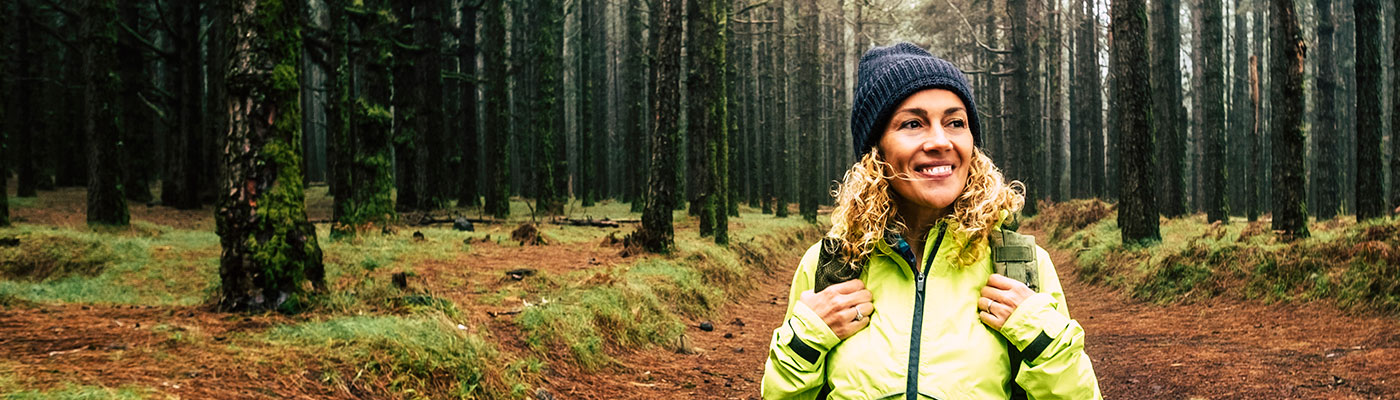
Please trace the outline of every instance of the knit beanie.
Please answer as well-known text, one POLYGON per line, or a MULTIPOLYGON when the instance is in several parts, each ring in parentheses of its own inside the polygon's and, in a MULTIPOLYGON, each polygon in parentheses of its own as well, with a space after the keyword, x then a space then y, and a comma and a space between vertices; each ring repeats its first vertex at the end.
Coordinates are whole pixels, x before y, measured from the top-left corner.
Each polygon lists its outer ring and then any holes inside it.
POLYGON ((851 129, 855 154, 858 159, 880 140, 884 127, 878 126, 890 118, 894 108, 909 96, 922 90, 935 88, 953 91, 965 104, 975 145, 981 147, 980 125, 971 89, 964 74, 956 67, 947 61, 933 56, 923 49, 913 44, 905 42, 885 47, 872 48, 863 55, 858 66, 858 77, 851 117, 851 129))

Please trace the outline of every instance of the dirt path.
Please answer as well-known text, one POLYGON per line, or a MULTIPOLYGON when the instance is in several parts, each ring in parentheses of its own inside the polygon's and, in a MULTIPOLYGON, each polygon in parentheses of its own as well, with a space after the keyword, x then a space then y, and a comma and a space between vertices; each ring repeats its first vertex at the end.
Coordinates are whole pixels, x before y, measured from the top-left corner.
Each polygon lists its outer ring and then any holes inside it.
POLYGON ((1064 285, 1072 314, 1084 327, 1087 334, 1086 352, 1092 357, 1104 396, 1111 399, 1264 398, 1339 399, 1400 398, 1400 321, 1393 317, 1347 316, 1328 303, 1266 305, 1255 302, 1227 300, 1165 306, 1138 302, 1118 292, 1078 282, 1073 272, 1071 255, 1066 251, 1051 251, 1064 285))
MULTIPOLYGON (((1077 281, 1069 252, 1051 251, 1070 301, 1072 314, 1085 328, 1088 335, 1086 350, 1094 362, 1102 392, 1107 399, 1225 399, 1250 398, 1347 399, 1400 398, 1400 321, 1392 317, 1348 316, 1327 303, 1270 305, 1234 300, 1163 306, 1136 301, 1121 293, 1077 281)), ((748 298, 721 311, 713 332, 700 331, 693 322, 686 335, 699 353, 686 355, 655 349, 620 356, 621 369, 591 374, 569 372, 550 378, 546 385, 559 399, 648 399, 665 398, 758 399, 763 366, 771 328, 780 321, 786 306, 785 295, 796 260, 791 260, 762 281, 748 298), (736 318, 744 322, 743 326, 728 324, 736 318)))

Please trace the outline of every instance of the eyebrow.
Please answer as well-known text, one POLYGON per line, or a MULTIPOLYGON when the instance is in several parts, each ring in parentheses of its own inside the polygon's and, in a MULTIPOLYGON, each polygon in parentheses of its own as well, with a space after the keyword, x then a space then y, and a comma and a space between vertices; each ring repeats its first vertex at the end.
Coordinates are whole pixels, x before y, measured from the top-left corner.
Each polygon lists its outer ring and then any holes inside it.
MULTIPOLYGON (((924 109, 918 108, 906 108, 897 111, 893 115, 898 115, 904 113, 911 113, 916 115, 920 117, 927 118, 928 114, 924 109)), ((944 110, 943 114, 947 115, 959 112, 964 112, 966 111, 964 107, 955 106, 944 110)))

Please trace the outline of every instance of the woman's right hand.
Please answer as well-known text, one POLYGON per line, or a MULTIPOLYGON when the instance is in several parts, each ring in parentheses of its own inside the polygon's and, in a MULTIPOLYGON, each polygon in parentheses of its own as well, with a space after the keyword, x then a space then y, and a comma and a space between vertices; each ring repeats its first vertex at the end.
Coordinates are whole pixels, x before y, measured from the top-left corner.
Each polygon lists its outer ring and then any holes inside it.
POLYGON ((822 318, 825 323, 836 335, 839 339, 843 340, 869 325, 870 317, 874 310, 872 293, 866 289, 862 281, 858 279, 855 279, 830 286, 819 292, 815 293, 810 290, 803 292, 800 297, 800 301, 822 318))

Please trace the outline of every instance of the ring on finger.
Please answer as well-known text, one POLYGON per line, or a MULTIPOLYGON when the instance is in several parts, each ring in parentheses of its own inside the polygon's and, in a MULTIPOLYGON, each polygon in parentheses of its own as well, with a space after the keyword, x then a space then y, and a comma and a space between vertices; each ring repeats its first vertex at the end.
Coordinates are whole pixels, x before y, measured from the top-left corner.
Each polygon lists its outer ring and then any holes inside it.
POLYGON ((864 317, 861 312, 858 306, 854 307, 856 312, 856 317, 853 321, 859 321, 863 319, 864 317))

